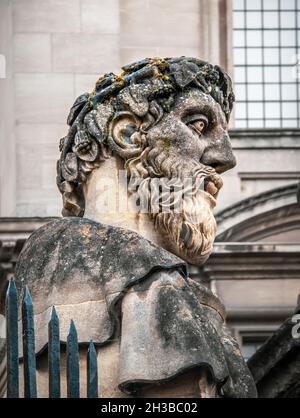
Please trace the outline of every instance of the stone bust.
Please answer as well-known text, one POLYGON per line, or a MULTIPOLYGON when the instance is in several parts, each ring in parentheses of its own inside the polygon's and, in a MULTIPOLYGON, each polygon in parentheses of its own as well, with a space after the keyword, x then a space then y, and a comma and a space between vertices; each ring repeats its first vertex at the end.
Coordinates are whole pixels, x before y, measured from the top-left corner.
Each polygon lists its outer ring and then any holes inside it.
POLYGON ((69 115, 68 122, 71 126, 69 133, 61 142, 61 158, 58 164, 58 186, 63 196, 64 207, 63 216, 80 216, 95 213, 95 207, 91 208, 94 198, 90 199, 93 180, 89 178, 94 169, 102 166, 101 175, 105 172, 102 161, 108 158, 122 159, 118 167, 125 164, 129 179, 129 192, 135 192, 137 182, 143 195, 151 190, 151 180, 159 178, 167 179, 171 185, 173 179, 196 179, 202 181, 203 189, 208 193, 199 193, 197 201, 188 202, 179 214, 170 213, 166 216, 166 210, 155 212, 149 208, 149 212, 156 228, 156 239, 160 239, 164 247, 191 263, 198 264, 203 262, 210 254, 215 233, 215 222, 210 210, 215 206, 215 196, 222 185, 221 173, 233 167, 235 163, 227 131, 227 126, 234 99, 230 78, 220 68, 199 60, 190 58, 148 59, 126 66, 121 75, 108 74, 98 80, 94 91, 91 95, 85 94, 78 98, 69 115), (199 218, 192 226, 188 219, 197 204, 201 205, 201 211, 196 211, 199 218))
POLYGON ((222 183, 221 174, 236 165, 227 130, 234 99, 230 77, 220 68, 194 58, 175 58, 150 58, 125 66, 121 74, 106 74, 98 80, 92 93, 81 95, 75 102, 68 117, 69 132, 60 142, 61 157, 57 165, 57 184, 63 199, 63 218, 49 223, 34 233, 27 242, 21 254, 17 269, 17 280, 28 283, 34 301, 37 339, 36 349, 40 365, 40 376, 43 375, 43 349, 47 346, 46 326, 51 305, 55 305, 61 319, 62 343, 65 339, 70 319, 74 319, 78 330, 79 342, 83 347, 92 338, 97 347, 104 396, 159 396, 254 397, 256 393, 254 383, 235 341, 226 327, 224 307, 216 296, 204 285, 189 278, 186 262, 197 265, 204 263, 211 253, 217 226, 212 212, 222 183), (118 204, 102 207, 104 196, 118 197, 118 204), (120 179, 119 170, 125 170, 125 181, 120 179))

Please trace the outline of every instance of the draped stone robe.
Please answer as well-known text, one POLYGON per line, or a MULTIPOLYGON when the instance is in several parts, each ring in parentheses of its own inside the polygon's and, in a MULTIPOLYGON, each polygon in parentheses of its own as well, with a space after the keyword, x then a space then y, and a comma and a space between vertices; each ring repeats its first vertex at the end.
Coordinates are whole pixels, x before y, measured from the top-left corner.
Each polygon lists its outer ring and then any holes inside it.
MULTIPOLYGON (((256 397, 256 392, 253 380, 236 343, 226 326, 224 308, 217 297, 205 286, 189 278, 186 264, 179 258, 132 231, 105 225, 83 218, 63 218, 47 224, 32 234, 21 253, 17 267, 17 285, 27 284, 31 293, 35 309, 36 351, 37 359, 42 358, 47 348, 47 331, 51 307, 55 305, 60 319, 61 341, 65 343, 71 318, 75 321, 80 346, 87 345, 92 338, 100 353, 112 350, 118 369, 112 379, 108 368, 105 372, 106 387, 113 385, 112 391, 106 391, 107 396, 118 396, 125 394, 131 396, 147 396, 151 387, 163 387, 185 376, 195 376, 205 368, 217 388, 217 396, 234 397, 256 397)), ((106 367, 105 357, 99 363, 99 369, 106 367)), ((40 369, 47 374, 46 368, 41 365, 40 369)), ((158 389, 154 395, 161 396, 158 389)))

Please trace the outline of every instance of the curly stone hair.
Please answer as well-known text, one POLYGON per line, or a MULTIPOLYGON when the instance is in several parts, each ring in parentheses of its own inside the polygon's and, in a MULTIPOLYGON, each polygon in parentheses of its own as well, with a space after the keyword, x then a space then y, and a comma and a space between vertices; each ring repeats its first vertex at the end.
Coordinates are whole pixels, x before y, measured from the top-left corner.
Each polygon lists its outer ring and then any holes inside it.
MULTIPOLYGON (((97 81, 94 89, 90 94, 86 93, 77 98, 70 111, 67 122, 70 127, 67 135, 60 140, 60 147, 61 155, 57 165, 57 185, 63 197, 63 216, 83 216, 85 205, 82 187, 93 169, 100 166, 101 162, 115 152, 126 161, 138 157, 141 153, 141 149, 133 144, 120 143, 114 138, 110 129, 110 123, 117 112, 127 112, 142 121, 139 128, 145 135, 148 129, 160 120, 165 112, 170 112, 176 93, 190 87, 195 87, 208 94, 220 105, 228 122, 234 101, 231 79, 219 66, 214 66, 202 60, 182 56, 178 58, 148 58, 122 67, 123 72, 118 75, 111 73, 106 74, 97 81)), ((135 135, 134 123, 129 135, 135 135)))

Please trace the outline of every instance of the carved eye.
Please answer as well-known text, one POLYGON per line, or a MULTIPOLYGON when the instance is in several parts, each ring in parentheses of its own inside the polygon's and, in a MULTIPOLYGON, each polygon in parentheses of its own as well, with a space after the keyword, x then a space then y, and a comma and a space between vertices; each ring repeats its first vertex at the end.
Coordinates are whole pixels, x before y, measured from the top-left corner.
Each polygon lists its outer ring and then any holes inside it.
POLYGON ((192 115, 188 117, 187 117, 185 121, 186 125, 191 129, 197 134, 201 136, 203 132, 207 129, 208 125, 208 119, 203 115, 192 115))

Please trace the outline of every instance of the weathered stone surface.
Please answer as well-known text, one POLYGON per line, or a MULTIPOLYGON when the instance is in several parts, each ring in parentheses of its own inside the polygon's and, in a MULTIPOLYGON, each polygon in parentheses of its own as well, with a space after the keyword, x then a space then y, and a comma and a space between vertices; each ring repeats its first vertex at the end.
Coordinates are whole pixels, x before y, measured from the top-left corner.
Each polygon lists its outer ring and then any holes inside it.
MULTIPOLYGON (((120 158, 125 165, 129 178, 129 194, 142 202, 154 196, 153 187, 156 178, 164 179, 166 188, 173 188, 173 179, 182 182, 188 179, 196 181, 204 186, 204 193, 194 193, 191 203, 186 204, 185 211, 178 207, 169 215, 157 213, 166 209, 160 202, 159 212, 152 206, 149 211, 158 231, 162 231, 161 238, 166 248, 188 261, 197 264, 203 263, 210 254, 216 227, 212 212, 217 194, 222 185, 220 174, 234 166, 235 161, 226 129, 234 99, 230 77, 221 69, 195 58, 182 57, 178 58, 149 58, 124 66, 121 75, 106 74, 98 80, 92 93, 81 95, 75 102, 68 117, 69 133, 60 142, 61 157, 57 167, 57 184, 63 196, 64 207, 63 215, 80 216, 84 215, 87 189, 91 188, 91 184, 85 186, 93 171, 103 165, 102 173, 106 173, 104 161, 110 158, 111 154, 120 158), (182 215, 174 215, 179 210, 182 215)), ((169 197, 165 194, 162 200, 164 206, 172 206, 177 198, 174 193, 169 197)), ((100 206, 94 197, 94 206, 100 206)), ((151 207, 152 200, 145 204, 151 207)), ((140 212, 150 208, 144 207, 140 212)))
POLYGON ((248 361, 248 364, 257 386, 258 396, 262 398, 299 398, 300 394, 300 385, 299 381, 300 371, 300 338, 299 331, 293 333, 293 327, 296 327, 300 317, 300 298, 299 298, 297 307, 293 315, 288 318, 279 328, 248 361))
POLYGON ((36 346, 37 353, 41 351, 47 342, 47 330, 45 326, 49 319, 48 311, 55 303, 60 319, 62 334, 62 340, 66 342, 66 334, 70 316, 76 321, 79 342, 88 342, 91 338, 95 343, 103 344, 113 336, 119 323, 115 320, 117 303, 125 290, 146 277, 156 268, 168 269, 172 268, 185 269, 184 262, 166 251, 157 247, 152 243, 144 239, 133 232, 102 225, 86 219, 74 218, 68 218, 54 221, 37 230, 29 239, 23 248, 17 268, 17 275, 19 286, 22 280, 29 286, 34 303, 39 337, 36 346), (83 304, 79 312, 75 305, 83 304), (90 321, 92 315, 94 319, 91 325, 90 321))
POLYGON ((193 368, 207 368, 225 395, 233 397, 251 397, 256 395, 249 373, 236 344, 224 325, 224 309, 216 297, 209 290, 187 278, 186 265, 175 256, 132 232, 113 227, 108 227, 84 218, 69 218, 51 222, 35 232, 27 242, 21 254, 17 270, 18 286, 25 282, 30 288, 35 307, 36 323, 36 352, 40 353, 47 343, 47 324, 51 307, 54 303, 60 318, 61 338, 65 343, 70 319, 76 320, 79 342, 86 346, 91 339, 100 346, 114 339, 120 339, 121 344, 119 357, 118 386, 124 393, 135 394, 154 383, 163 383, 193 368))
MULTIPOLYGON (((70 320, 75 320, 80 344, 85 345, 92 339, 100 351, 106 347, 108 357, 116 366, 106 377, 106 394, 117 397, 120 390, 127 395, 146 395, 148 387, 163 385, 167 394, 169 383, 178 389, 187 380, 186 394, 191 397, 195 392, 202 397, 255 397, 256 391, 253 381, 236 343, 225 326, 224 307, 210 290, 188 278, 184 260, 197 265, 202 264, 211 253, 216 227, 212 210, 222 183, 221 174, 236 164, 226 129, 234 99, 230 77, 220 68, 195 58, 175 58, 149 58, 124 66, 121 74, 108 73, 98 79, 93 92, 81 94, 72 107, 68 119, 69 133, 59 141, 61 154, 57 167, 57 185, 63 197, 65 219, 53 221, 35 232, 24 247, 17 268, 18 285, 24 282, 29 286, 35 306, 36 352, 38 357, 47 344, 46 326, 51 306, 55 305, 60 318, 61 340, 65 341, 70 320), (119 195, 119 204, 102 214, 100 208, 105 197, 101 187, 102 177, 109 181, 109 195, 119 195), (118 174, 123 167, 127 174, 122 181, 118 174), (118 212, 120 204, 124 208, 125 218, 118 212), (198 390, 194 382, 198 371, 198 390), (112 183, 118 183, 117 191, 112 183)), ((161 393, 153 390, 152 395, 161 393)))

